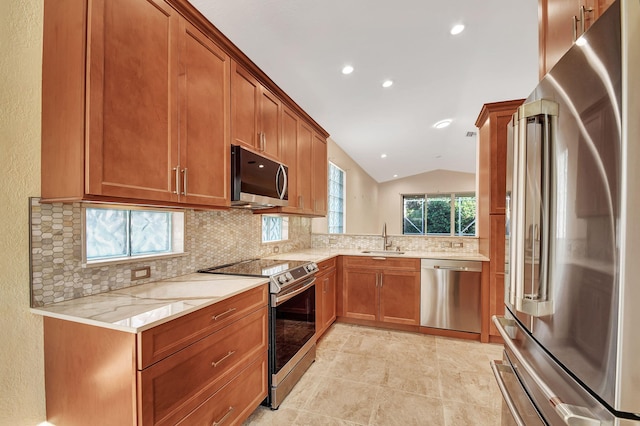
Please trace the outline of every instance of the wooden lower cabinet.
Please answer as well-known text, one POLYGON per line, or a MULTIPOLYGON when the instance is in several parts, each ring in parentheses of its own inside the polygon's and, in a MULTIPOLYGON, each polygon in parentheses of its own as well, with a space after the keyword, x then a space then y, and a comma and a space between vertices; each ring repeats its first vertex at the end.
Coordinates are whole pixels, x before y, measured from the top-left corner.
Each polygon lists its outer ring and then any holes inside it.
POLYGON ((366 321, 418 326, 420 321, 420 259, 395 259, 380 257, 345 257, 343 262, 342 309, 343 317, 366 321))
POLYGON ((316 275, 316 337, 320 338, 336 319, 336 291, 337 281, 336 258, 334 258, 318 263, 319 272, 316 275))
POLYGON ((267 303, 268 289, 265 285, 240 294, 221 302, 158 326, 161 332, 148 334, 155 329, 136 334, 47 317, 44 318, 45 371, 47 420, 58 425, 148 425, 211 424, 224 418, 225 424, 239 424, 254 410, 267 395, 268 308, 267 303), (160 351, 164 357, 145 356, 145 351, 152 351, 154 342, 165 349, 170 341, 177 342, 171 351, 160 351), (175 333, 182 328, 186 337, 175 333), (197 323, 205 333, 198 333, 197 323))
POLYGON ((243 371, 186 417, 178 424, 183 426, 216 425, 229 425, 240 424, 247 418, 267 395, 261 390, 267 388, 267 358, 266 354, 260 359, 255 361, 247 367, 243 371))

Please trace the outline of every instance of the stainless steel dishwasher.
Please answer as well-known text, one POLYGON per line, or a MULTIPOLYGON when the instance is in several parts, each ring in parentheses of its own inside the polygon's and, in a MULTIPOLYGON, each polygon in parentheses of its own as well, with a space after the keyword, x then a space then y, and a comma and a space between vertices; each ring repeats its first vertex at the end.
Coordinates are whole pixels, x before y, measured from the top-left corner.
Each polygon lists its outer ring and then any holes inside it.
POLYGON ((474 261, 442 260, 434 259, 421 259, 421 326, 460 331, 480 333, 481 329, 481 278, 482 262, 474 261))

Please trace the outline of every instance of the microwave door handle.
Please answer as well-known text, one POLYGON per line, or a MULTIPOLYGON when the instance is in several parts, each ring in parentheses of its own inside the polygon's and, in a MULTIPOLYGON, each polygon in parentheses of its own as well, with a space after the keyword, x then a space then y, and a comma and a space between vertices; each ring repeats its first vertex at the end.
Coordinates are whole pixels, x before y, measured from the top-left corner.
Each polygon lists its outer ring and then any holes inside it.
POLYGON ((512 336, 507 329, 516 330, 520 331, 516 324, 515 320, 493 315, 492 320, 504 342, 505 346, 512 352, 522 368, 531 378, 536 386, 541 392, 557 413, 566 425, 574 425, 597 426, 602 424, 587 407, 581 407, 565 403, 561 399, 539 375, 536 370, 523 355, 514 342, 516 336, 512 336))
POLYGON ((279 199, 283 199, 287 192, 288 183, 288 179, 286 171, 284 165, 280 164, 276 176, 276 188, 278 195, 279 199), (283 179, 282 191, 280 191, 279 182, 280 176, 282 173, 283 179))

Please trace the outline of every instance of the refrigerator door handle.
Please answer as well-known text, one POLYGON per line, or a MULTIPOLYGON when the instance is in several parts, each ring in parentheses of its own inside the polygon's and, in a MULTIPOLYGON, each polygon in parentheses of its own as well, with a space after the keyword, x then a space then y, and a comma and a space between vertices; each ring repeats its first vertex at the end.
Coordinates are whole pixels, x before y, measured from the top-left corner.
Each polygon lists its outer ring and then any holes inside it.
MULTIPOLYGON (((549 251, 550 229, 551 171, 552 147, 557 126, 558 104, 553 101, 542 99, 522 105, 518 110, 519 126, 517 157, 517 180, 516 235, 522 237, 525 232, 524 226, 525 220, 525 204, 527 152, 527 123, 530 118, 540 116, 544 119, 544 137, 542 151, 542 195, 541 242, 539 286, 537 294, 525 294, 524 281, 525 252, 524 246, 520 240, 516 240, 517 246, 514 251, 515 255, 516 302, 515 306, 518 311, 537 317, 553 314, 553 304, 549 292, 549 251)), ((532 227, 531 236, 535 237, 537 231, 532 227)))
POLYGON ((573 426, 597 426, 602 424, 600 420, 595 417, 588 408, 576 406, 565 403, 557 396, 526 359, 514 343, 514 339, 507 330, 507 326, 513 331, 516 326, 515 320, 498 317, 494 315, 492 320, 503 340, 505 345, 514 355, 518 362, 526 373, 533 380, 535 384, 549 402, 565 424, 573 426))

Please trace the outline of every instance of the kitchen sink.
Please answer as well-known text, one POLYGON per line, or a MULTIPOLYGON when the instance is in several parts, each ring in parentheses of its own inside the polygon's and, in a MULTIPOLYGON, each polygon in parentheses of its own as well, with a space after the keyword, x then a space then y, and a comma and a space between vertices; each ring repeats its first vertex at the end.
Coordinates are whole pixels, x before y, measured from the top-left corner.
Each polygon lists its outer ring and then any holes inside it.
POLYGON ((362 253, 380 255, 401 255, 406 253, 402 251, 390 250, 364 250, 360 252, 362 253))

